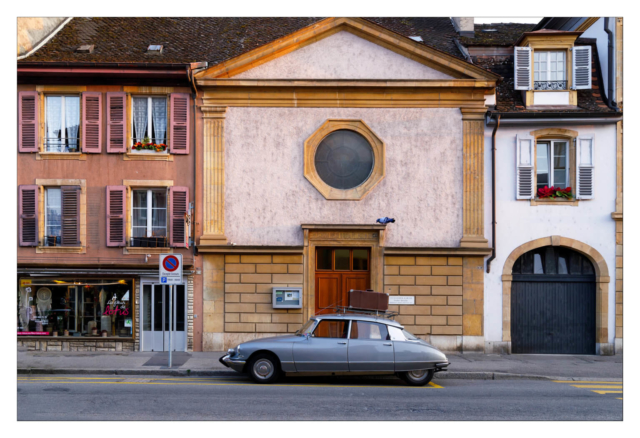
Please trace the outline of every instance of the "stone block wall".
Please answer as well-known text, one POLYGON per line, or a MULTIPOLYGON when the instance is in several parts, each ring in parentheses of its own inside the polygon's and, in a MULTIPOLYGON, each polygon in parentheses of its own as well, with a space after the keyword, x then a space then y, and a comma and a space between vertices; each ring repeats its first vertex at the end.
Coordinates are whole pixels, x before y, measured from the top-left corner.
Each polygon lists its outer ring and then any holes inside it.
POLYGON ((102 351, 116 352, 125 351, 136 351, 136 345, 133 339, 122 340, 118 339, 109 339, 105 340, 95 339, 79 339, 63 337, 46 337, 48 338, 28 339, 18 339, 17 342, 18 347, 25 347, 29 351, 91 351, 89 352, 102 351))
POLYGON ((391 296, 398 295, 406 295, 415 296, 415 305, 390 305, 389 310, 398 311, 400 315, 395 319, 406 327, 409 332, 430 341, 430 335, 463 335, 463 257, 386 256, 384 263, 384 291, 391 296))
POLYGON ((224 333, 292 333, 299 329, 303 322, 302 309, 272 309, 272 287, 303 287, 303 255, 273 255, 226 255, 224 262, 224 333))
MULTIPOLYGON (((615 301, 616 305, 615 318, 616 318, 615 329, 615 338, 622 340, 623 336, 623 258, 623 221, 616 221, 616 258, 615 291, 616 297, 615 301)), ((617 351, 622 348, 616 348, 617 351)))

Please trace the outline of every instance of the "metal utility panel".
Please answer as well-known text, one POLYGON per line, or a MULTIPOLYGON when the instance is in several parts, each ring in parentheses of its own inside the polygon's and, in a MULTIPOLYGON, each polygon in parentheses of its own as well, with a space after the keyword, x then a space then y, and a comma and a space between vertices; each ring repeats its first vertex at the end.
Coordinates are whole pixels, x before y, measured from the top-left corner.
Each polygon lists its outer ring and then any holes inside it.
POLYGON ((272 298, 272 304, 273 308, 278 309, 302 308, 302 288, 278 287, 274 287, 272 290, 273 297, 272 298))

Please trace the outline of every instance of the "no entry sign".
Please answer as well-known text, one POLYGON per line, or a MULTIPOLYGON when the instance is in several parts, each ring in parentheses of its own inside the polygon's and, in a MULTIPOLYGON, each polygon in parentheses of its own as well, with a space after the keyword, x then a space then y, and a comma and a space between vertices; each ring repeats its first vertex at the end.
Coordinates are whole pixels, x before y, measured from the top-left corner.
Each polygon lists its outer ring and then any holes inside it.
POLYGON ((160 282, 163 284, 182 284, 182 254, 161 254, 159 260, 159 272, 160 282))

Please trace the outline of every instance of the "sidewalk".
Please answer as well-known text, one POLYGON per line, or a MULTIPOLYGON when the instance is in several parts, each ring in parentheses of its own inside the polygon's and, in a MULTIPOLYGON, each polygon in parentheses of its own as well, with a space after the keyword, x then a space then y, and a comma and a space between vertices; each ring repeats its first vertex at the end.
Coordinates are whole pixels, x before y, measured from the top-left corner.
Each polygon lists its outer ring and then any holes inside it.
MULTIPOLYGON (((173 353, 173 368, 167 369, 167 353, 143 352, 57 352, 17 351, 17 366, 19 374, 87 374, 102 375, 107 374, 130 375, 184 375, 199 376, 222 375, 236 375, 237 373, 217 362, 224 352, 173 353)), ((500 355, 471 353, 463 354, 453 352, 446 355, 451 363, 448 371, 436 374, 436 379, 542 379, 622 381, 622 355, 610 356, 534 355, 500 355)))

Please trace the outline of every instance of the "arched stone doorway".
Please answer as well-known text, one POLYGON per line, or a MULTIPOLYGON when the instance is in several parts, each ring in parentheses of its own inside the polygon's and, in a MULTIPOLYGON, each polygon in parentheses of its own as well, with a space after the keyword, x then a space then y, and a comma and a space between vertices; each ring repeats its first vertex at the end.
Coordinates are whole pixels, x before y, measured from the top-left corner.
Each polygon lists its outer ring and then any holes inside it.
POLYGON ((503 341, 512 344, 512 327, 511 314, 513 275, 513 267, 517 260, 524 254, 530 251, 547 246, 568 248, 579 253, 591 262, 595 275, 595 330, 596 354, 613 354, 612 347, 608 342, 608 284, 610 280, 607 264, 601 254, 593 248, 581 242, 572 239, 559 236, 550 236, 525 243, 513 250, 505 262, 502 278, 503 286, 503 341))

